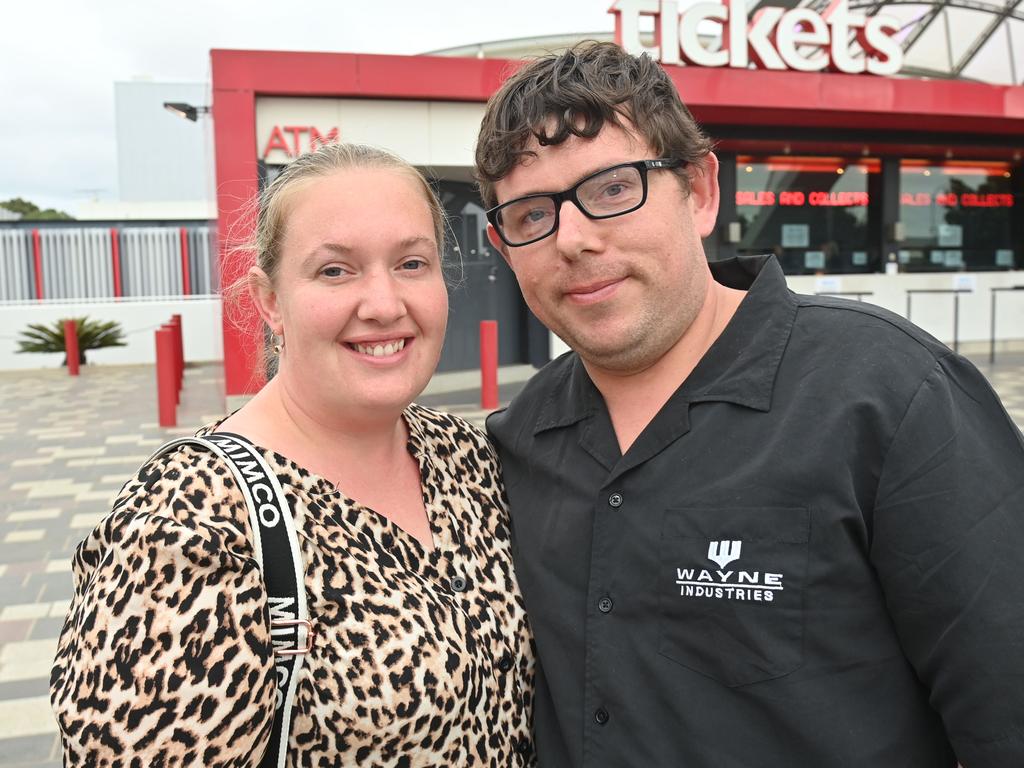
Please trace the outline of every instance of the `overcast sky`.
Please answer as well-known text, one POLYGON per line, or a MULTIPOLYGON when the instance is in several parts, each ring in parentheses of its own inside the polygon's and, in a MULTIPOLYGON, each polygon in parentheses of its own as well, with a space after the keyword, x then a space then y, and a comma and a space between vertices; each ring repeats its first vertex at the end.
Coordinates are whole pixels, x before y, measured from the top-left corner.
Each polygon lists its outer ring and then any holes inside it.
POLYGON ((117 177, 114 114, 114 82, 140 78, 161 81, 209 82, 209 49, 227 48, 411 54, 486 41, 553 34, 612 31, 611 0, 304 0, 298 3, 261 0, 152 0, 148 2, 121 0, 32 0, 0 4, 3 39, 0 45, 0 91, 5 109, 0 117, 0 201, 20 195, 44 207, 58 207, 74 213, 77 205, 91 198, 117 199, 117 177))

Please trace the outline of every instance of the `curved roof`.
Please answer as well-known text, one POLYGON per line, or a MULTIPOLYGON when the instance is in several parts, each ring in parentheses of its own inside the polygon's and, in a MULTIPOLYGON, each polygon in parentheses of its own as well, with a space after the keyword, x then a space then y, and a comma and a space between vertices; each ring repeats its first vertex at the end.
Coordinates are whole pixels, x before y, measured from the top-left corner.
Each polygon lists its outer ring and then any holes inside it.
MULTIPOLYGON (((901 76, 966 80, 1005 85, 1024 85, 1024 0, 937 0, 933 3, 914 0, 848 0, 850 9, 870 16, 884 14, 896 18, 902 27, 898 35, 905 55, 901 76)), ((432 55, 514 59, 563 49, 583 39, 611 40, 614 36, 610 31, 585 34, 567 34, 486 42, 429 52, 432 55)), ((749 0, 751 16, 760 6, 807 7, 821 13, 833 0, 749 0)), ((690 2, 679 2, 684 8, 690 2)))
MULTIPOLYGON (((1024 84, 1024 0, 939 0, 929 3, 918 0, 849 0, 849 8, 869 16, 883 14, 896 18, 901 26, 898 38, 905 54, 901 75, 908 76, 969 80, 1006 85, 1024 84)), ((764 5, 801 5, 820 12, 829 6, 831 0, 807 0, 799 3, 755 0, 754 8, 764 5)))

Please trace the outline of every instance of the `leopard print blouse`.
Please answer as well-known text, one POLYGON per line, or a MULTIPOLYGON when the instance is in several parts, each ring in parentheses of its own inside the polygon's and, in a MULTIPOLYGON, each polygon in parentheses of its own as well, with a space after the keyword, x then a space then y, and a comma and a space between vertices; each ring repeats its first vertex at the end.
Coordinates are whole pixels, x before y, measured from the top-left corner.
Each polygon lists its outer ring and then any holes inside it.
MULTIPOLYGON (((413 405, 404 414, 409 430, 409 449, 418 461, 435 548, 428 555, 415 538, 279 454, 260 448, 281 482, 293 512, 305 566, 307 600, 316 635, 299 675, 287 760, 288 766, 534 766, 531 738, 534 660, 529 629, 512 567, 507 512, 495 454, 483 434, 460 419, 413 405)), ((266 595, 255 560, 246 505, 227 467, 211 453, 188 445, 144 466, 122 491, 112 513, 78 546, 73 565, 76 588, 51 675, 51 693, 68 766, 257 766, 266 746, 274 704, 275 684, 266 595)))

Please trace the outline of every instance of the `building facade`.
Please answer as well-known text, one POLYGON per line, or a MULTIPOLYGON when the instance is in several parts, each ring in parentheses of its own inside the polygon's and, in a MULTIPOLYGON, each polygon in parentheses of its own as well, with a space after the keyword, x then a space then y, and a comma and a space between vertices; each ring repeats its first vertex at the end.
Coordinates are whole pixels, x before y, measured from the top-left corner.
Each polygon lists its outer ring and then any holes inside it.
MULTIPOLYGON (((613 5, 618 43, 661 60, 694 115, 716 141, 723 201, 717 231, 704 242, 709 258, 774 251, 797 290, 854 294, 909 314, 914 292, 933 293, 918 299, 913 319, 944 339, 984 338, 992 292, 1024 284, 1024 72, 1024 12, 1017 3, 991 4, 971 0, 926 4, 847 2, 701 3, 683 10, 672 0, 619 0, 613 5), (953 300, 958 314, 962 297, 965 318, 947 333, 953 300)), ((484 213, 472 183, 473 146, 485 102, 522 55, 575 42, 565 38, 493 43, 416 57, 216 50, 211 55, 219 231, 244 231, 247 223, 238 202, 251 199, 263 184, 299 153, 330 140, 366 142, 393 150, 433 177, 452 220, 448 259, 461 265, 452 293, 452 315, 442 368, 475 366, 477 321, 497 317, 501 328, 501 361, 541 363, 561 348, 534 320, 520 298, 512 275, 486 239, 484 213)), ((259 384, 253 373, 258 342, 225 321, 224 344, 227 393, 241 396, 259 384)), ((1024 319, 1024 310, 1004 301, 1003 338, 1024 319)), ((230 259, 221 265, 225 282, 235 276, 230 259)))

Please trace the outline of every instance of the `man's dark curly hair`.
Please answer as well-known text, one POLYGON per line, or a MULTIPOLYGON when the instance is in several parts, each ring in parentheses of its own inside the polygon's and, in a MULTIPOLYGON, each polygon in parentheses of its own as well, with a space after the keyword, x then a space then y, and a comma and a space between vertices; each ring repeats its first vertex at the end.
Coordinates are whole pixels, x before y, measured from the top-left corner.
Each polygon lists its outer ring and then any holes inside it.
POLYGON ((627 54, 617 44, 585 41, 560 54, 543 56, 528 63, 510 77, 488 103, 476 146, 476 175, 485 208, 497 205, 493 184, 508 175, 523 157, 536 154, 525 147, 532 136, 543 146, 561 144, 571 135, 586 139, 595 138, 607 122, 622 128, 628 125, 650 146, 655 156, 683 160, 687 165, 679 173, 688 191, 688 172, 711 151, 711 142, 699 128, 662 67, 646 55, 637 57, 627 54))

